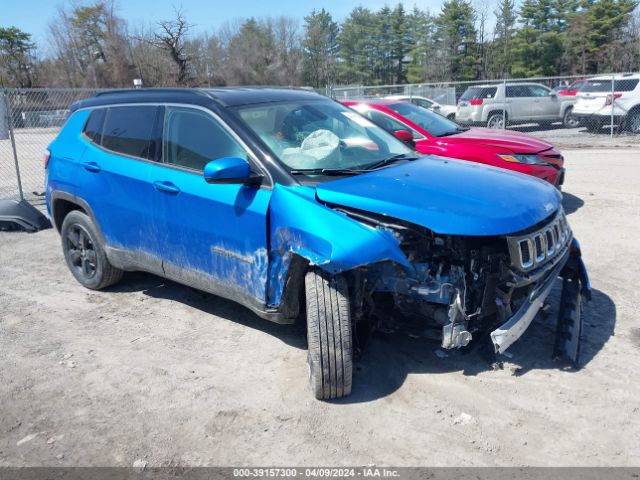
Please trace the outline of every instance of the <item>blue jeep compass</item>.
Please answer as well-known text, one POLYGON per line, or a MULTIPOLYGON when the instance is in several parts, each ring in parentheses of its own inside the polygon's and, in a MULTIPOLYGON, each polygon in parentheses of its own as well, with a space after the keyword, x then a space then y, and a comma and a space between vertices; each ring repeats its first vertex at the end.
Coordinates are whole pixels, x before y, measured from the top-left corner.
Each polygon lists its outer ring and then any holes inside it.
POLYGON ((529 326, 559 276, 563 282, 557 333, 553 339, 556 353, 577 362, 581 331, 580 298, 590 290, 578 247, 564 215, 559 191, 543 181, 500 169, 445 158, 421 157, 403 143, 344 106, 310 91, 269 88, 221 88, 196 90, 158 89, 106 92, 73 105, 68 120, 48 151, 46 190, 48 211, 61 236, 65 259, 74 277, 87 288, 101 289, 120 281, 125 270, 147 271, 238 302, 265 319, 290 324, 300 317, 306 320, 311 389, 319 400, 349 395, 352 383, 352 359, 376 325, 416 328, 427 335, 437 335, 444 349, 465 347, 473 337, 485 338, 495 353, 503 353, 529 326))

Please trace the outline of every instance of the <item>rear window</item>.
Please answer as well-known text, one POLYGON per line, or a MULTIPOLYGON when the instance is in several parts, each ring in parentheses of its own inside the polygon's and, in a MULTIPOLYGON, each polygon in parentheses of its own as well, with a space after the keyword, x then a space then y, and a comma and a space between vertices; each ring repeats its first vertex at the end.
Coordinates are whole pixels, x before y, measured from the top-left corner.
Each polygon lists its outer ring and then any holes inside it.
POLYGON ((93 142, 99 144, 101 143, 101 138, 106 109, 101 108, 92 111, 89 116, 84 129, 84 134, 93 142))
POLYGON ((153 158, 154 154, 155 140, 153 134, 157 111, 157 106, 136 106, 134 107, 114 107, 107 110, 102 137, 101 146, 115 152, 145 159, 153 158))
MULTIPOLYGON (((591 92, 596 93, 611 92, 612 88, 611 80, 588 80, 581 89, 581 92, 591 92)), ((626 92, 633 91, 636 87, 638 85, 639 79, 616 79, 614 85, 614 92, 626 92)))
POLYGON ((460 99, 461 100, 481 99, 485 99, 494 98, 497 91, 497 87, 471 87, 466 90, 460 99))

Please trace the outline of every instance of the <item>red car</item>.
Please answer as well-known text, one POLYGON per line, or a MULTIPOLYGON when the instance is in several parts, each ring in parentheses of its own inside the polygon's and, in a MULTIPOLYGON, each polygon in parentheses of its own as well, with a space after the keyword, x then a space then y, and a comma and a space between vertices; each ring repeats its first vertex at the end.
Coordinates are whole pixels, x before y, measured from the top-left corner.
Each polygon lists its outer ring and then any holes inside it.
POLYGON ((466 160, 516 171, 543 179, 558 187, 564 182, 563 155, 550 144, 538 138, 514 131, 482 128, 464 128, 436 113, 406 102, 391 100, 349 100, 342 102, 371 121, 402 140, 412 145, 420 153, 437 155, 466 160))
POLYGON ((571 96, 576 96, 580 89, 584 87, 586 80, 579 80, 574 82, 570 85, 562 88, 557 89, 558 95, 571 96))

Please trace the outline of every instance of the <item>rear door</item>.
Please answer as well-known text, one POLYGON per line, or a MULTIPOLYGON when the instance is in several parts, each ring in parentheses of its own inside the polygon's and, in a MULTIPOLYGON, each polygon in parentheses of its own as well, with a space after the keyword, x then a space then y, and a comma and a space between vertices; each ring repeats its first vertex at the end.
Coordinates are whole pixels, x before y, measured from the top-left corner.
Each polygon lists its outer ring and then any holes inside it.
POLYGON ((532 95, 528 85, 521 85, 515 84, 515 85, 506 85, 506 101, 509 106, 509 109, 511 113, 510 119, 516 121, 525 121, 530 119, 532 115, 532 99, 530 98, 532 95))
POLYGON ((91 113, 83 134, 88 143, 81 160, 81 167, 78 171, 77 195, 89 203, 109 247, 125 254, 133 266, 157 272, 160 265, 154 231, 151 205, 153 190, 149 180, 160 143, 156 133, 159 120, 159 107, 146 105, 132 106, 119 106, 96 108, 91 113))
POLYGON ((203 177, 204 166, 210 161, 225 157, 243 157, 257 167, 248 150, 235 134, 231 131, 211 111, 193 106, 166 106, 163 125, 162 163, 155 167, 152 176, 155 228, 163 255, 163 268, 167 276, 189 285, 239 301, 247 301, 258 306, 266 300, 267 244, 267 211, 271 193, 271 188, 233 184, 207 184, 203 177))

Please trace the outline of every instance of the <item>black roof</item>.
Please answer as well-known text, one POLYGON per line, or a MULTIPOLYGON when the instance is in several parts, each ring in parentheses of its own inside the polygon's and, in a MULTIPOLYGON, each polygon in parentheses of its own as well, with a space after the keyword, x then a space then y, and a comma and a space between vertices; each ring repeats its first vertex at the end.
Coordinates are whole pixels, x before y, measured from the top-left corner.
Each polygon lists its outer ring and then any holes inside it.
POLYGON ((311 90, 271 87, 221 87, 219 88, 152 88, 112 90, 101 92, 90 98, 76 102, 71 107, 72 112, 80 108, 121 103, 148 103, 172 102, 205 105, 213 100, 223 106, 231 106, 284 101, 291 100, 310 100, 324 98, 311 90))

